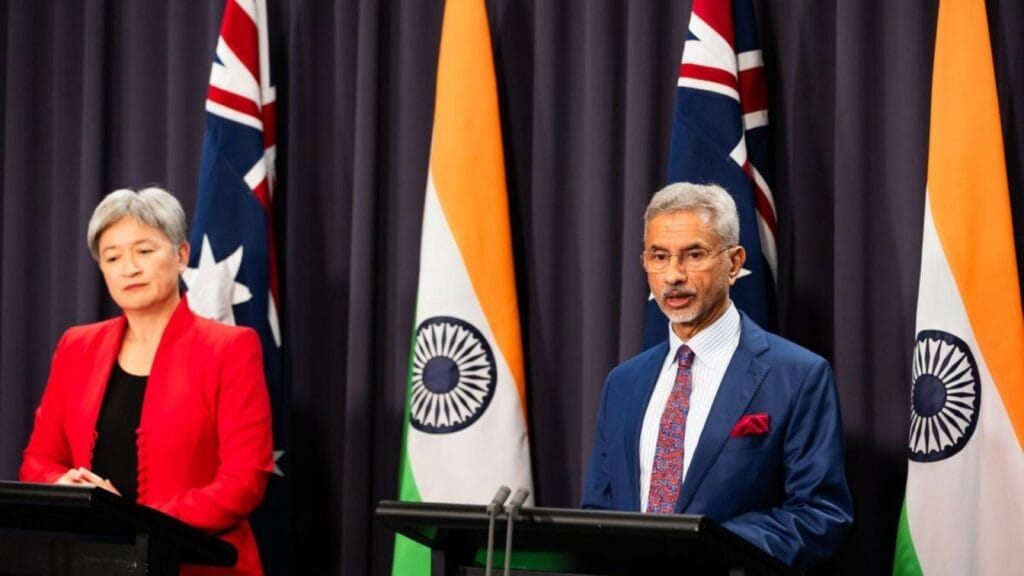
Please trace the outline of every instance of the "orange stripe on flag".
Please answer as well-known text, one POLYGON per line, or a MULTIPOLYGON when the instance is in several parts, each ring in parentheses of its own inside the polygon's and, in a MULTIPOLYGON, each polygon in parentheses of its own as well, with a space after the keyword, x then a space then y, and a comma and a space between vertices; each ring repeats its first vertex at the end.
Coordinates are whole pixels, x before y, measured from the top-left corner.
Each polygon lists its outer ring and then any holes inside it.
POLYGON ((1024 447, 1024 318, 1021 307, 1008 188, 995 79, 984 2, 945 0, 941 1, 936 41, 928 167, 928 183, 936 229, 966 308, 974 334, 1014 428, 1019 444, 1024 447))
POLYGON ((487 14, 482 0, 447 0, 440 45, 431 159, 431 170, 440 203, 466 265, 474 290, 517 385, 524 418, 526 413, 523 360, 516 293, 500 122, 487 14))

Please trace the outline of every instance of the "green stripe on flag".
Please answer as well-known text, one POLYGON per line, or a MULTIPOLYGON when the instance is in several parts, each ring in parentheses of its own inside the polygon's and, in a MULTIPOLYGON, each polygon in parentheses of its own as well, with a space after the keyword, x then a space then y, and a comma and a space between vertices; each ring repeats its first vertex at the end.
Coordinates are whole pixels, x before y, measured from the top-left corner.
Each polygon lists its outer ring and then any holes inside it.
POLYGON ((906 503, 906 496, 901 511, 898 529, 896 548, 894 557, 893 576, 922 576, 922 571, 912 539, 908 522, 906 503))
MULTIPOLYGON (((415 342, 415 325, 410 343, 410 356, 406 385, 407 394, 403 419, 403 435, 400 465, 399 500, 418 502, 422 500, 416 482, 408 456, 408 436, 410 425, 410 408, 411 404, 413 359, 415 342)), ((396 535, 395 541, 392 572, 392 576, 430 576, 430 548, 401 535, 396 535)))
MULTIPOLYGON (((429 548, 402 535, 396 535, 395 542, 392 572, 393 576, 430 576, 430 556, 431 552, 429 548)), ((421 501, 409 461, 405 456, 403 447, 403 457, 401 466, 400 493, 402 501, 421 501)), ((406 420, 408 420, 408 410, 407 413, 406 420)))
POLYGON ((410 350, 406 382, 406 397, 405 408, 403 412, 403 430, 400 465, 399 492, 399 499, 403 501, 421 501, 421 497, 416 483, 409 457, 408 436, 411 423, 412 379, 415 352, 416 326, 413 326, 413 331, 410 339, 409 350, 410 350))
MULTIPOLYGON (((394 560, 391 566, 391 575, 396 576, 430 576, 430 548, 399 534, 394 535, 394 560)), ((401 479, 400 492, 402 500, 420 502, 420 492, 416 486, 416 481, 413 477, 413 469, 406 455, 402 454, 401 465, 401 479)), ((409 416, 407 410, 407 430, 409 416)))
POLYGON ((430 576, 430 549, 427 547, 400 535, 396 535, 394 557, 392 573, 395 576, 430 576))

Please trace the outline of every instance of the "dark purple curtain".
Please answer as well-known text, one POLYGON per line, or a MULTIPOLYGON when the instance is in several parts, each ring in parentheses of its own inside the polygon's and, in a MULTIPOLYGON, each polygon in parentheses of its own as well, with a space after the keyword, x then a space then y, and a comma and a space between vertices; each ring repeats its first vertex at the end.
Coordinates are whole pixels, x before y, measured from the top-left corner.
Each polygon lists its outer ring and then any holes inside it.
MULTIPOLYGON (((288 459, 296 553, 289 573, 388 574, 392 536, 376 526, 372 514, 376 500, 394 498, 415 291, 442 0, 270 0, 274 70, 279 93, 279 185, 275 198, 283 286, 282 323, 290 397, 291 452, 288 459)), ((829 573, 870 574, 889 572, 906 469, 904 455, 928 137, 928 112, 936 0, 923 2, 756 1, 768 77, 775 184, 781 222, 779 289, 782 333, 831 359, 837 374, 847 439, 849 477, 856 504, 856 525, 829 573)), ((577 502, 600 388, 607 370, 639 350, 647 289, 639 264, 642 205, 664 179, 676 75, 689 13, 689 1, 488 0, 504 127, 518 284, 526 353, 529 416, 538 504, 571 507, 577 502)), ((190 209, 194 205, 208 75, 222 7, 212 1, 98 0, 87 2, 0 0, 0 479, 14 479, 57 338, 66 327, 116 314, 83 241, 88 216, 101 195, 117 187, 163 183, 190 209)), ((988 1, 1015 217, 1024 223, 1024 110, 1024 7, 1013 0, 988 1)))

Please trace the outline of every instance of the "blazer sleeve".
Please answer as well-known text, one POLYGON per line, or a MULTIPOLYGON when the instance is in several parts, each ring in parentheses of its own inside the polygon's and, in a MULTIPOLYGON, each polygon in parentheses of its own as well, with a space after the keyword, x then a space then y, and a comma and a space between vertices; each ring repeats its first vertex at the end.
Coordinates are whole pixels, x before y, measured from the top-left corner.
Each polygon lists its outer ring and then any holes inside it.
POLYGON ((594 439, 586 474, 581 505, 585 509, 613 509, 611 476, 608 466, 607 448, 605 434, 607 403, 611 380, 611 373, 606 380, 603 388, 595 428, 594 439))
POLYGON ((798 569, 803 569, 817 561, 828 558, 837 549, 844 531, 852 521, 852 502, 845 477, 841 419, 837 394, 831 370, 823 359, 811 368, 793 400, 792 418, 783 441, 785 499, 780 507, 745 513, 723 522, 723 526, 798 569))
POLYGON ((72 451, 63 425, 66 420, 65 404, 68 398, 66 371, 64 364, 63 357, 67 343, 67 332, 58 344, 52 359, 50 373, 41 401, 35 412, 33 430, 26 448, 23 453, 23 459, 19 472, 19 480, 28 482, 53 483, 73 466, 72 451))
MULTIPOLYGON (((260 342, 256 333, 247 329, 222 350, 223 360, 221 367, 216 414, 216 426, 218 438, 217 471, 213 480, 202 486, 184 490, 168 501, 149 505, 191 525, 212 532, 223 531, 243 521, 263 499, 268 477, 273 468, 272 427, 269 397, 264 375, 260 342)), ((200 459, 212 455, 198 455, 200 459)))

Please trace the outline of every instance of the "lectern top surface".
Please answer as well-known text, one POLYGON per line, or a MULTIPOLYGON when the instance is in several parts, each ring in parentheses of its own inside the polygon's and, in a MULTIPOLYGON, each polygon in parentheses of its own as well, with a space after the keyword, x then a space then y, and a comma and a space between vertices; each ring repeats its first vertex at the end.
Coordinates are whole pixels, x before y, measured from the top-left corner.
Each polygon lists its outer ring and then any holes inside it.
POLYGON ((177 552, 181 562, 222 566, 235 565, 237 552, 233 545, 149 507, 139 505, 100 488, 47 484, 0 481, 0 529, 20 531, 55 532, 109 538, 133 538, 139 534, 149 534, 177 552))

